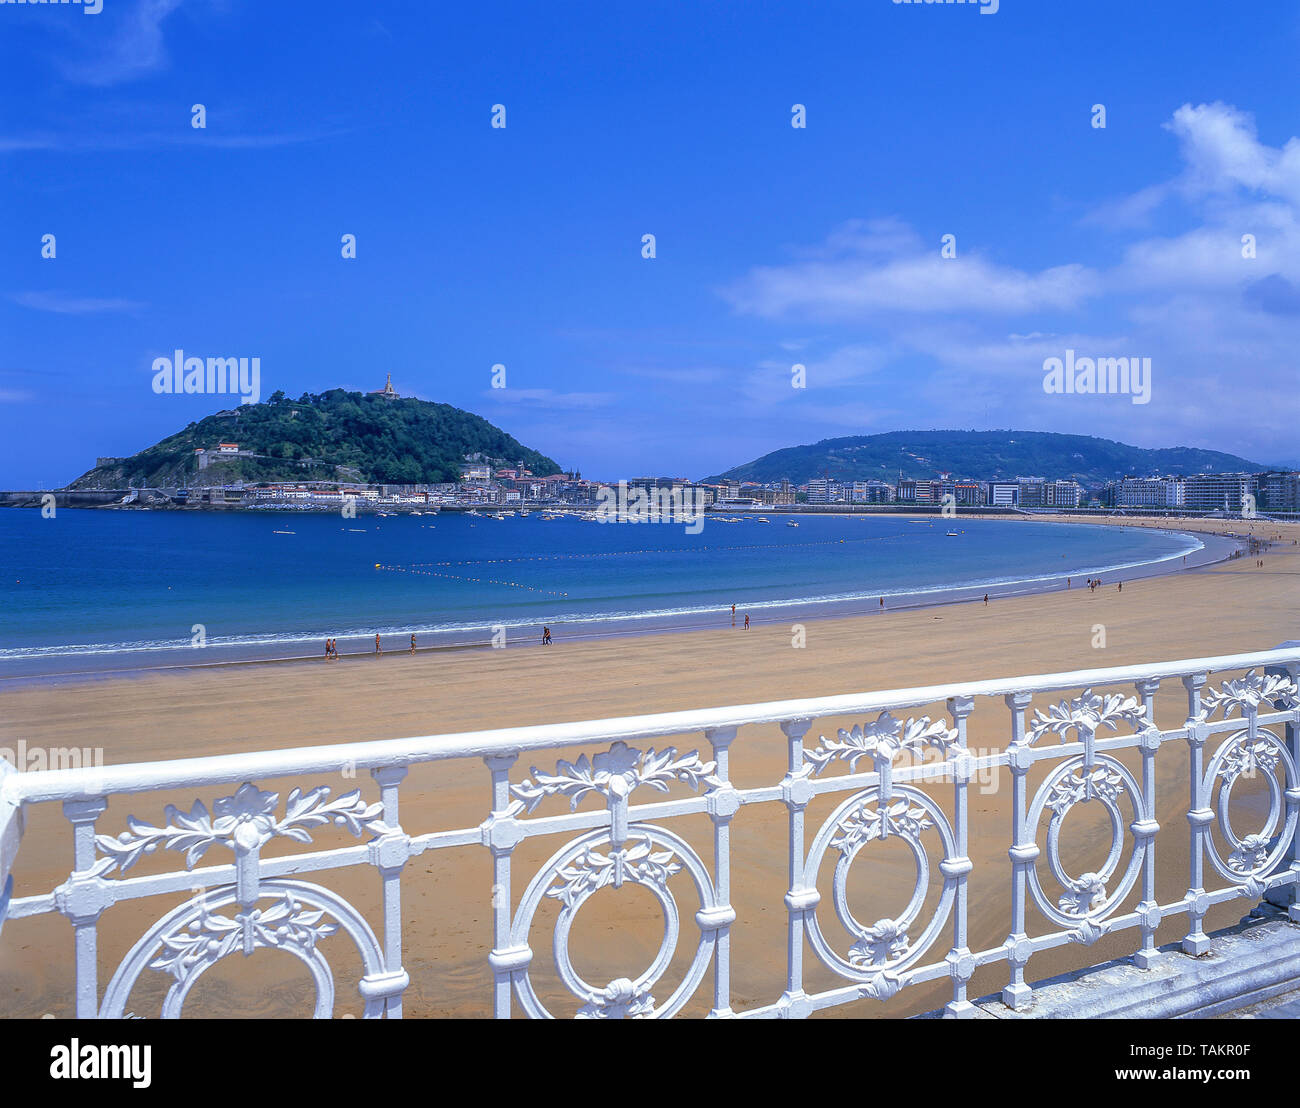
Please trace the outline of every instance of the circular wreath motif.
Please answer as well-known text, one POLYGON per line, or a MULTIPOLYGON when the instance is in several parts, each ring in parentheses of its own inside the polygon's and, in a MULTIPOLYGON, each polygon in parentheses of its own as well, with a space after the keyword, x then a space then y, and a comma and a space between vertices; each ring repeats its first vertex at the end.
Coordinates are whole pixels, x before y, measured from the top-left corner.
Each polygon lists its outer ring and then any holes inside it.
POLYGON ((1282 862, 1296 830, 1298 814, 1296 801, 1285 796, 1276 771, 1281 765, 1286 791, 1295 792, 1297 779, 1296 768, 1284 742, 1270 731, 1261 728, 1253 736, 1248 729, 1236 732, 1218 748, 1208 767, 1203 784, 1203 795, 1215 795, 1216 825, 1231 849, 1225 859, 1212 832, 1204 836, 1208 856, 1216 871, 1227 880, 1237 884, 1267 876, 1282 862), (1262 771, 1269 793, 1269 810, 1259 831, 1239 837, 1229 817, 1232 789, 1243 777, 1250 779, 1258 771, 1262 771))
MULTIPOLYGON (((568 842, 535 875, 522 897, 512 928, 512 945, 526 947, 535 914, 545 898, 554 898, 562 904, 552 939, 557 974, 568 990, 583 1003, 577 1015, 590 1019, 618 1016, 663 1018, 675 1014, 693 994, 706 973, 716 941, 716 931, 703 931, 693 960, 682 982, 663 1003, 657 1004, 651 990, 668 970, 682 932, 680 910, 667 882, 683 870, 693 879, 702 912, 718 906, 710 875, 696 853, 679 837, 656 825, 632 823, 626 841, 616 848, 604 828, 568 842), (602 988, 585 981, 573 966, 569 946, 571 930, 581 908, 600 888, 619 887, 626 883, 638 884, 654 894, 664 915, 664 933, 658 952, 648 968, 635 978, 618 978, 602 988)), ((527 1014, 534 1018, 555 1018, 538 997, 527 971, 515 976, 518 997, 527 1014)))
POLYGON ((869 983, 884 973, 895 973, 916 963, 934 942, 949 915, 955 895, 956 878, 946 878, 939 902, 922 934, 913 941, 909 932, 923 909, 930 881, 930 858, 921 837, 927 830, 935 829, 943 849, 943 861, 956 858, 956 842, 943 810, 927 794, 908 786, 895 787, 889 800, 883 803, 877 786, 855 794, 842 803, 822 826, 809 851, 804 872, 815 880, 828 849, 838 852, 832 883, 832 902, 840 922, 854 939, 846 956, 833 949, 823 933, 815 912, 807 915, 807 937, 819 957, 830 967, 848 979, 869 983), (899 915, 865 926, 853 915, 847 900, 847 877, 856 858, 870 842, 892 837, 902 839, 910 849, 916 869, 916 881, 907 904, 899 915))
POLYGON ((1039 908, 1056 924, 1069 928, 1086 921, 1094 924, 1108 915, 1126 896, 1138 878, 1145 851, 1135 843, 1118 884, 1110 890, 1124 852, 1125 831, 1128 823, 1120 809, 1120 800, 1128 800, 1134 822, 1142 817, 1145 810, 1140 786, 1124 765, 1109 756, 1099 755, 1089 768, 1081 755, 1060 763, 1041 785, 1027 814, 1027 826, 1036 834, 1044 812, 1050 809, 1052 813, 1047 830, 1046 860, 1054 878, 1065 891, 1054 905, 1042 887, 1036 861, 1028 869, 1030 891, 1039 908), (1109 817, 1111 836, 1106 859, 1099 871, 1085 873, 1076 878, 1068 873, 1060 856, 1060 837, 1065 818, 1078 804, 1101 803, 1109 817))

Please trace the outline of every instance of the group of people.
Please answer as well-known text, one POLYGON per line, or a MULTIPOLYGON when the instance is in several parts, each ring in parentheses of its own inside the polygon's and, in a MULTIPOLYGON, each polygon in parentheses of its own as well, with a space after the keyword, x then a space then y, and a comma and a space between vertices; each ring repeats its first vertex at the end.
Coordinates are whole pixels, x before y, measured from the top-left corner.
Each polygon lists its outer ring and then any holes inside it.
MULTIPOLYGON (((327 638, 325 644, 325 660, 330 661, 337 660, 339 656, 336 638, 327 638)), ((380 634, 376 633, 375 638, 375 654, 380 657, 383 653, 380 634)), ((410 643, 410 653, 414 654, 416 650, 416 636, 412 633, 410 643)))
MULTIPOLYGON (((325 659, 331 662, 339 657, 336 638, 327 638, 325 644, 325 659)), ((380 633, 376 633, 374 640, 374 654, 381 657, 384 652, 380 633)), ((543 627, 542 645, 549 646, 552 642, 552 633, 549 627, 543 627)), ((410 634, 409 653, 413 655, 417 652, 417 638, 415 633, 410 634)))
MULTIPOLYGON (((736 626, 736 605, 733 603, 731 606, 732 627, 736 626)), ((749 629, 750 625, 750 616, 746 613, 743 618, 744 620, 743 625, 745 629, 749 629)))
MULTIPOLYGON (((1089 578, 1086 582, 1091 592, 1102 586, 1103 582, 1099 579, 1093 579, 1089 578)), ((1118 591, 1122 592, 1123 583, 1122 581, 1118 583, 1118 591)))

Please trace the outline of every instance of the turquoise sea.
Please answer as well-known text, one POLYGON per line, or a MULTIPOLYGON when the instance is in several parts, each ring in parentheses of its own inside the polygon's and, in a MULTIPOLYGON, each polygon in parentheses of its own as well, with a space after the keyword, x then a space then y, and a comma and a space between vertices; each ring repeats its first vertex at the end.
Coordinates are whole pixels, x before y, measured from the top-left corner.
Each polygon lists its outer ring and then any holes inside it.
POLYGON ((406 649, 413 632, 422 648, 488 642, 496 627, 509 646, 535 643, 546 624, 560 643, 566 638, 729 624, 731 603, 758 622, 879 610, 881 597, 889 607, 1066 586, 1065 578, 1130 576, 1205 559, 1211 554, 1195 536, 1143 529, 1000 520, 804 515, 790 528, 787 515, 747 515, 732 523, 709 515, 699 535, 678 524, 615 524, 571 517, 544 520, 541 513, 497 519, 451 514, 357 518, 299 513, 61 510, 49 520, 35 510, 0 510, 0 675, 14 676, 320 655, 326 636, 337 636, 342 653, 370 650, 377 631, 388 649, 406 649))

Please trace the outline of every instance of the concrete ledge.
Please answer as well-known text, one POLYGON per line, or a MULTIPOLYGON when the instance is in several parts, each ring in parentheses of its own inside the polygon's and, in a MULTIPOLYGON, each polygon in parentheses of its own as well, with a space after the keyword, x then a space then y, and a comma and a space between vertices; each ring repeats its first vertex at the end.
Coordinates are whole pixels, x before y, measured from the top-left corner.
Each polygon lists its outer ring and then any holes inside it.
MULTIPOLYGON (((1297 989, 1300 984, 1300 925, 1290 922, 1285 911, 1265 904, 1236 926, 1212 934, 1209 950, 1199 958, 1185 955, 1176 942, 1160 948, 1149 969, 1139 969, 1129 957, 1036 983, 1030 1003, 1016 1011, 1006 1006, 997 994, 974 1001, 976 1018, 1020 1019, 1209 1018, 1221 1016, 1297 989)), ((918 1018, 938 1018, 943 1012, 934 1012, 918 1018)))

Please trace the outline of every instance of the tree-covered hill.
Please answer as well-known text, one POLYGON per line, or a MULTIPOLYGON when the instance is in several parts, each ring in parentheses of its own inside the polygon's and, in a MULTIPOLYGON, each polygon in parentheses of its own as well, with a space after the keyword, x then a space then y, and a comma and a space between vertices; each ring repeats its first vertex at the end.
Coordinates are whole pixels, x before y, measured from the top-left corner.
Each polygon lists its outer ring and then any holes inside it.
POLYGON ((788 478, 797 485, 826 474, 837 481, 896 480, 900 472, 905 477, 930 480, 947 471, 955 478, 986 479, 1040 476, 1049 479, 1074 479, 1089 488, 1128 476, 1181 475, 1210 472, 1256 472, 1269 468, 1230 454, 1194 448, 1145 449, 1095 437, 1044 432, 931 430, 894 432, 829 439, 817 443, 778 450, 722 473, 716 479, 767 482, 788 478))
POLYGON ((67 486, 72 489, 156 486, 214 485, 240 481, 339 480, 402 484, 457 481, 465 455, 476 454, 511 465, 519 463, 539 476, 560 472, 556 463, 477 415, 452 406, 409 398, 395 400, 336 389, 291 400, 278 391, 264 402, 223 411, 199 421, 128 458, 106 460, 67 486), (212 449, 227 441, 256 456, 223 459, 199 473, 195 449, 212 449))

